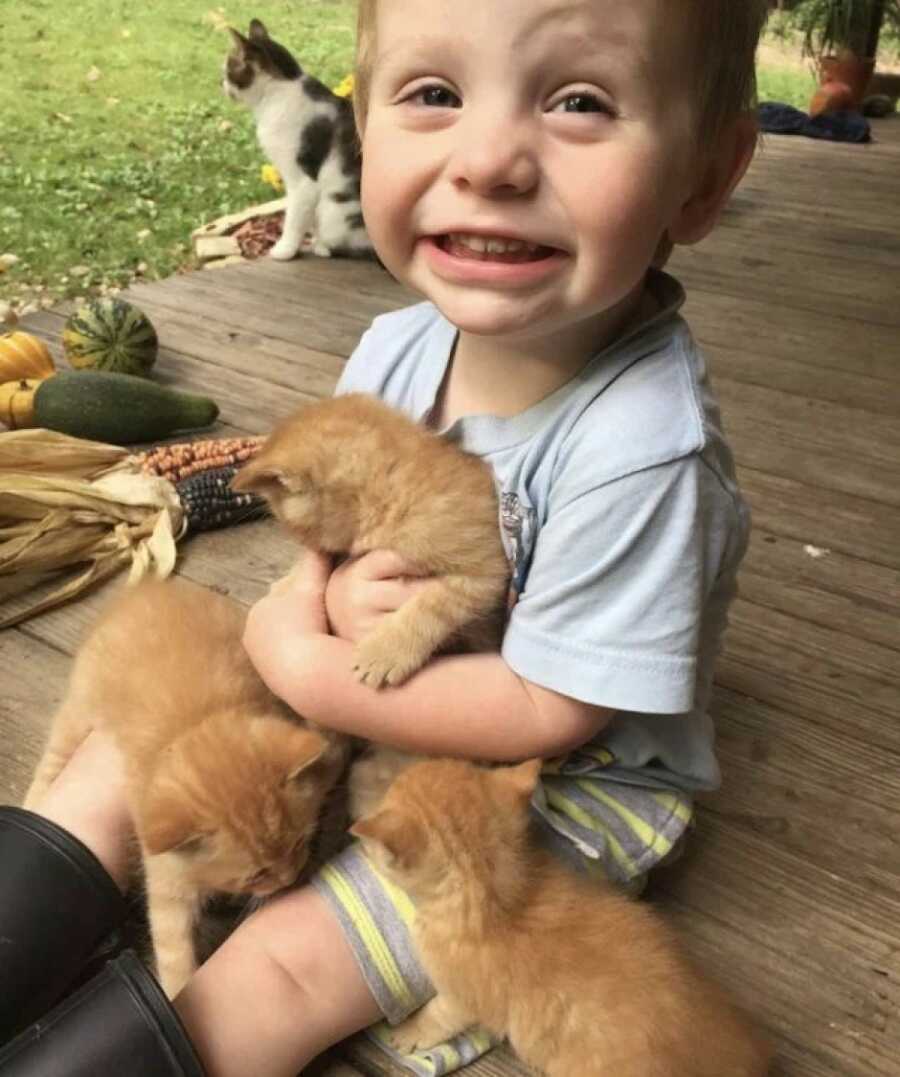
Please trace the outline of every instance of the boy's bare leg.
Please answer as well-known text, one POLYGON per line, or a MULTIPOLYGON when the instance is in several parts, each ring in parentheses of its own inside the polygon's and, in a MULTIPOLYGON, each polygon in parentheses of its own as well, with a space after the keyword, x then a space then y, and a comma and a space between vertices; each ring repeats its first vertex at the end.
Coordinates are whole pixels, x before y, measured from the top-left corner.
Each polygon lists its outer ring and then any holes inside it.
POLYGON ((245 922, 199 970, 174 1002, 210 1077, 295 1077, 310 1061, 333 1044, 378 1020, 381 1015, 337 920, 323 897, 309 886, 278 897, 245 922))
POLYGON ((42 794, 28 805, 30 809, 62 827, 79 839, 94 853, 121 889, 126 890, 134 850, 133 827, 126 799, 124 770, 120 752, 105 734, 91 732, 42 794))

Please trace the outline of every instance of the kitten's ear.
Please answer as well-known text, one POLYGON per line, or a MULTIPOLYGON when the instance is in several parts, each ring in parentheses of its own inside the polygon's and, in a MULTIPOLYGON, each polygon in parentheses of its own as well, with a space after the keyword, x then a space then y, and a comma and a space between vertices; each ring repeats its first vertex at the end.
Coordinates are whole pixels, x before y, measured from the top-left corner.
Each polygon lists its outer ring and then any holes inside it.
POLYGON ((304 492, 312 484, 308 474, 302 470, 287 472, 273 464, 267 464, 263 459, 255 459, 243 464, 231 480, 231 488, 238 492, 254 492, 268 498, 273 493, 289 493, 298 494, 304 492))
POLYGON ((492 772, 495 781, 501 784, 518 798, 526 802, 530 801, 538 782, 544 760, 536 758, 515 766, 498 768, 492 772))
POLYGON ((142 841, 150 856, 173 851, 186 852, 198 851, 209 836, 199 830, 197 823, 183 805, 178 805, 174 801, 169 804, 157 803, 143 813, 148 820, 142 832, 142 841))
POLYGON ((426 832, 416 820, 394 809, 387 808, 355 823, 349 828, 349 832, 366 842, 372 843, 381 849, 388 867, 396 867, 400 869, 410 869, 418 864, 424 851, 427 840, 426 832))
POLYGON ((264 24, 259 19, 253 18, 250 23, 250 40, 261 44, 270 40, 268 32, 264 24))
POLYGON ((328 747, 326 741, 317 733, 307 730, 296 730, 296 735, 291 745, 290 750, 286 782, 294 781, 302 776, 322 760, 328 747))

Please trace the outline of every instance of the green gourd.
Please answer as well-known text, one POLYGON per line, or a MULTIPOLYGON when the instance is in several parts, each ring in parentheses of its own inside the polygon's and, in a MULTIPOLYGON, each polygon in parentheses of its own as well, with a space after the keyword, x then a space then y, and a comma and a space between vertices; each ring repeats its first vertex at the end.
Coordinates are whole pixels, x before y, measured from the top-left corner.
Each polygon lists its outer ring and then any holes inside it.
POLYGON ((206 427, 215 421, 219 413, 218 407, 211 399, 166 388, 142 377, 98 371, 61 371, 39 384, 34 396, 34 422, 36 426, 82 438, 120 444, 155 441, 179 431, 206 427))
POLYGON ((158 346, 157 334, 148 317, 136 306, 118 297, 106 297, 87 301, 70 315, 64 328, 62 339, 65 356, 74 368, 102 370, 138 376, 147 376, 156 359, 158 346))

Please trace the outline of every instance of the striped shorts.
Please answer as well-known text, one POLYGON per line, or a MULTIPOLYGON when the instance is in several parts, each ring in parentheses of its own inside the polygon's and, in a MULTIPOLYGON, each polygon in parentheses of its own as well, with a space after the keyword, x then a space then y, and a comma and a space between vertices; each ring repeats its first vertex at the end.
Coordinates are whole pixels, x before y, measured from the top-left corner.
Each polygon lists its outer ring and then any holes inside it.
MULTIPOLYGON (((533 807, 538 838, 576 870, 591 876, 603 875, 633 893, 639 893, 650 869, 678 855, 694 811, 689 794, 626 784, 601 777, 596 758, 591 769, 568 773, 572 764, 547 765, 533 807)), ((337 915, 370 990, 389 1024, 396 1025, 434 996, 434 990, 417 957, 411 933, 415 912, 409 897, 375 870, 358 845, 353 844, 322 867, 311 882, 337 915)), ((420 1077, 441 1077, 485 1054, 496 1042, 486 1033, 474 1029, 430 1050, 400 1057, 388 1044, 384 1022, 369 1031, 371 1038, 405 1068, 420 1077)))

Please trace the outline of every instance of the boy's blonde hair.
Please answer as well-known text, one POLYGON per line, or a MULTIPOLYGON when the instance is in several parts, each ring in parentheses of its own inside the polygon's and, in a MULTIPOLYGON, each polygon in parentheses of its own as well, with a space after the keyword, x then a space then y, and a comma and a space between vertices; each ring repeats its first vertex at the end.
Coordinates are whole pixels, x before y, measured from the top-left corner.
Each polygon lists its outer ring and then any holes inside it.
MULTIPOLYGON (((754 108, 756 103, 755 53, 769 10, 768 0, 667 0, 666 7, 680 3, 683 9, 682 17, 691 21, 689 34, 693 47, 693 55, 687 58, 693 70, 699 113, 698 142, 704 146, 711 146, 734 119, 754 108)), ((354 109, 359 130, 363 129, 368 108, 369 90, 375 51, 376 0, 359 0, 354 98, 354 109)))

